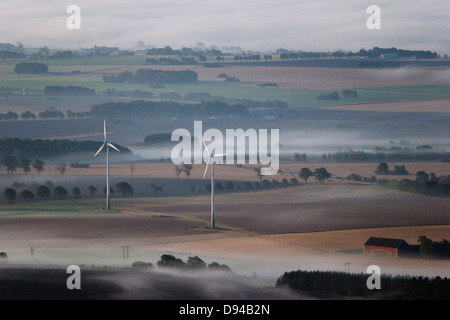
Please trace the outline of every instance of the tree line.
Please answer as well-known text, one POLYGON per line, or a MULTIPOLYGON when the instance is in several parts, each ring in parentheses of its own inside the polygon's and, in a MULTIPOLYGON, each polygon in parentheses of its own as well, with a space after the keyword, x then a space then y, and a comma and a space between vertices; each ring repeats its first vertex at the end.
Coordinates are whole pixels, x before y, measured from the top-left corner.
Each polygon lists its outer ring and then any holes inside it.
POLYGON ((450 259, 450 243, 447 239, 443 239, 440 241, 433 241, 424 235, 420 235, 418 239, 420 255, 424 258, 431 259, 450 259))
POLYGON ((44 94, 48 96, 68 95, 69 96, 95 96, 96 94, 95 90, 89 88, 77 86, 46 86, 44 89, 44 94))
MULTIPOLYGON (((198 256, 188 257, 187 261, 185 262, 181 259, 169 254, 163 254, 160 258, 156 263, 159 268, 174 269, 193 272, 198 271, 210 270, 231 272, 230 267, 224 264, 220 264, 216 262, 214 262, 207 264, 200 258, 198 256)), ((146 270, 153 269, 154 265, 150 262, 137 261, 132 264, 131 269, 136 270, 146 270)))
POLYGON ((158 117, 177 117, 181 116, 190 117, 195 115, 200 116, 246 116, 248 112, 247 107, 242 105, 231 105, 221 102, 211 102, 207 101, 196 104, 182 104, 171 101, 147 101, 140 100, 127 103, 125 102, 115 102, 105 103, 98 105, 91 106, 91 116, 99 118, 135 118, 158 117))
POLYGON ((333 271, 308 271, 298 270, 294 271, 286 272, 276 280, 276 287, 287 287, 298 292, 317 295, 336 296, 342 296, 390 300, 446 300, 450 299, 450 279, 438 277, 431 278, 419 276, 420 277, 380 275, 381 290, 369 290, 366 283, 369 276, 368 274, 355 274, 333 271))
POLYGON ((174 71, 170 71, 147 69, 139 69, 134 73, 127 70, 121 73, 117 74, 103 74, 103 82, 108 83, 126 83, 128 82, 133 83, 156 84, 172 84, 189 83, 193 83, 197 82, 198 78, 198 74, 195 72, 190 70, 174 71))
POLYGON ((383 54, 397 54, 398 57, 405 58, 415 57, 418 59, 434 59, 439 58, 438 53, 427 50, 413 50, 399 49, 394 47, 390 48, 384 48, 374 47, 371 49, 365 49, 363 48, 356 52, 340 50, 338 50, 331 52, 311 52, 288 50, 281 48, 277 49, 274 53, 279 55, 282 60, 312 59, 329 58, 373 58, 371 59, 379 58, 383 54))
POLYGON ((375 148, 373 152, 368 151, 354 150, 331 152, 320 155, 314 155, 303 153, 294 153, 293 159, 297 162, 316 161, 346 163, 357 162, 355 163, 368 162, 380 163, 383 162, 417 162, 438 161, 447 162, 450 157, 450 152, 436 150, 424 150, 419 148, 415 149, 409 148, 392 148, 389 150, 382 148, 375 148))

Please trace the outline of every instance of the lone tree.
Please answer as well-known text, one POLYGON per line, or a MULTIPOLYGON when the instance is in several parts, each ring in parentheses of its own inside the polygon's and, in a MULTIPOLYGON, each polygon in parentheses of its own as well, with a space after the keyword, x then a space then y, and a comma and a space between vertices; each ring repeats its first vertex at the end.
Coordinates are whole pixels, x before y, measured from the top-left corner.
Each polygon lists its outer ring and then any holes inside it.
POLYGON ((301 168, 301 169, 298 175, 299 175, 299 177, 305 181, 305 184, 307 184, 307 180, 311 177, 313 176, 313 172, 308 168, 301 168))
POLYGON ((7 173, 12 175, 16 169, 19 164, 15 156, 13 155, 5 155, 1 160, 1 165, 5 166, 7 170, 7 173))
POLYGON ((54 188, 53 193, 53 194, 61 200, 68 195, 68 194, 67 190, 63 187, 62 186, 58 186, 54 188))
POLYGON ((74 195, 75 199, 79 199, 79 197, 81 194, 81 192, 79 188, 78 187, 74 187, 73 189, 72 187, 72 194, 74 195))
POLYGON ((16 190, 12 188, 6 188, 4 192, 5 197, 8 201, 8 204, 12 204, 12 203, 16 198, 16 190))
POLYGON ((427 182, 429 180, 429 176, 426 172, 422 171, 418 171, 416 174, 416 182, 421 183, 427 182))
POLYGON ((432 258, 433 256, 433 244, 432 240, 428 238, 424 235, 420 235, 418 239, 419 246, 419 250, 422 257, 428 258, 432 258))
POLYGON ((29 190, 24 190, 20 193, 19 197, 21 197, 19 198, 27 202, 28 203, 34 198, 34 194, 29 190))
POLYGON ((51 193, 50 189, 47 186, 43 185, 39 185, 36 191, 36 196, 38 196, 40 198, 46 198, 50 197, 51 193))
POLYGON ((388 175, 390 171, 389 170, 388 164, 384 162, 381 163, 380 162, 377 168, 376 167, 375 173, 379 175, 388 175))
POLYGON ((177 179, 179 178, 180 174, 184 171, 183 166, 184 165, 175 165, 175 171, 177 179))
POLYGON ((66 170, 66 163, 64 162, 60 162, 60 164, 59 162, 55 168, 56 170, 60 172, 61 175, 65 175, 64 174, 66 170))
POLYGON ((319 168, 314 171, 314 176, 318 182, 324 184, 325 180, 331 178, 331 174, 324 168, 319 168))
POLYGON ((253 169, 255 173, 256 173, 258 177, 260 182, 262 181, 263 177, 262 173, 261 172, 261 167, 256 167, 253 169))
POLYGON ((91 185, 88 187, 88 190, 90 194, 90 195, 94 196, 96 194, 97 190, 97 188, 95 186, 91 185))
POLYGON ((32 165, 33 167, 38 173, 40 176, 40 174, 44 169, 45 162, 41 160, 38 159, 34 161, 32 165))
POLYGON ((131 185, 126 182, 118 182, 115 187, 116 191, 126 198, 133 195, 134 193, 134 189, 131 185))
POLYGON ((190 164, 183 164, 183 170, 185 173, 188 179, 189 179, 191 172, 193 168, 194 167, 190 164))
POLYGON ((186 263, 186 269, 193 270, 201 270, 206 269, 207 265, 206 264, 202 259, 197 256, 193 257, 188 257, 188 259, 186 263))
POLYGON ((136 168, 136 163, 132 162, 131 163, 130 161, 129 166, 131 173, 131 177, 135 176, 134 175, 134 172, 136 168))
POLYGON ((21 159, 18 164, 18 165, 23 171, 26 174, 31 171, 31 160, 29 159, 21 159))
POLYGON ((158 267, 167 267, 171 268, 184 269, 185 267, 185 263, 180 259, 173 256, 174 255, 163 254, 160 259, 161 260, 157 262, 158 267))
POLYGON ((163 192, 163 188, 162 187, 155 184, 150 184, 150 185, 152 188, 154 194, 157 199, 159 193, 162 192, 163 192))

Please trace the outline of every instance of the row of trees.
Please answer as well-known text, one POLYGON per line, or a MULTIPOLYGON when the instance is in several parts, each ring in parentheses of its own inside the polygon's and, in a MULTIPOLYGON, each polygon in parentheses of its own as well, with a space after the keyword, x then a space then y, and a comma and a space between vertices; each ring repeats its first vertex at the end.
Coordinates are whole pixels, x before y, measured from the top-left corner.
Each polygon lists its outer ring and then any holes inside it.
POLYGON ((435 52, 432 52, 428 50, 409 50, 399 49, 394 47, 390 48, 384 48, 374 47, 371 49, 361 49, 357 52, 339 50, 332 52, 310 52, 286 50, 281 48, 277 49, 275 53, 280 55, 280 59, 284 60, 307 59, 332 58, 379 58, 383 54, 397 54, 398 57, 407 58, 415 56, 418 59, 435 59, 440 56, 435 52))
POLYGON ((29 159, 25 158, 19 158, 15 155, 19 153, 14 151, 11 155, 7 155, 2 157, 0 161, 0 167, 2 166, 6 168, 8 175, 13 175, 18 168, 22 169, 25 174, 27 174, 31 171, 31 167, 33 167, 39 175, 44 169, 45 163, 43 160, 37 159, 33 161, 29 159))
MULTIPOLYGON (((299 181, 295 178, 291 178, 290 180, 283 178, 281 182, 275 179, 270 180, 264 179, 260 182, 256 181, 252 182, 246 181, 242 185, 235 183, 231 181, 226 181, 222 184, 221 182, 216 182, 214 188, 215 192, 240 191, 247 191, 264 189, 271 188, 294 186, 299 185, 299 181)), ((211 184, 207 184, 202 188, 197 188, 194 186, 189 186, 188 191, 191 194, 200 194, 204 192, 211 193, 211 184)))
POLYGON ((425 181, 421 173, 415 180, 404 179, 402 180, 398 180, 378 179, 377 182, 380 185, 393 189, 408 192, 430 196, 445 197, 450 197, 450 175, 446 177, 440 178, 437 182, 436 180, 432 181, 431 180, 425 181))
POLYGON ((325 153, 321 155, 317 155, 302 153, 294 153, 294 160, 298 162, 316 161, 346 163, 357 162, 355 163, 368 162, 402 162, 406 161, 411 162, 442 161, 449 161, 450 157, 450 152, 427 149, 415 148, 393 148, 389 149, 375 148, 373 152, 367 151, 350 150, 325 153))
POLYGON ((127 103, 123 102, 115 102, 105 103, 98 105, 91 106, 91 115, 96 118, 134 118, 157 117, 166 117, 166 118, 183 116, 187 117, 198 116, 246 116, 248 113, 248 108, 243 105, 232 105, 222 102, 215 101, 213 102, 207 101, 195 104, 182 104, 171 101, 147 101, 140 100, 127 103))
MULTIPOLYGON (((197 256, 192 257, 188 257, 187 261, 185 262, 181 259, 169 254, 163 254, 157 262, 157 266, 160 268, 165 268, 189 271, 217 270, 230 272, 231 270, 227 265, 221 264, 214 262, 207 264, 200 258, 197 256)), ((135 270, 145 270, 152 269, 154 265, 150 262, 146 262, 138 261, 132 264, 131 268, 135 270)))
POLYGON ((103 74, 103 82, 108 83, 133 83, 156 84, 168 84, 191 83, 197 82, 198 78, 198 74, 192 70, 172 71, 159 70, 147 69, 139 69, 134 73, 127 70, 121 73, 117 74, 103 74))
POLYGON ((74 112, 69 109, 64 116, 64 113, 55 109, 51 108, 44 111, 38 113, 38 116, 34 113, 30 111, 25 111, 20 114, 20 116, 16 112, 10 111, 6 113, 0 113, 0 120, 17 120, 21 117, 24 120, 35 120, 38 118, 42 120, 62 119, 67 118, 71 119, 78 118, 76 119, 91 118, 91 112, 89 111, 74 112))
MULTIPOLYGON (((29 202, 36 197, 43 199, 48 199, 52 194, 60 200, 68 196, 69 192, 62 186, 53 187, 53 183, 48 179, 44 184, 40 185, 35 183, 28 185, 16 181, 12 186, 4 190, 4 195, 10 205, 19 195, 19 199, 29 202)), ((123 181, 116 184, 114 188, 111 187, 110 192, 112 194, 117 193, 126 198, 134 195, 135 189, 127 182, 123 181)), ((156 198, 164 190, 161 186, 154 184, 150 184, 151 189, 156 198)), ((75 199, 78 199, 82 193, 80 187, 74 187, 70 190, 75 199)), ((90 185, 87 189, 89 196, 95 196, 98 191, 94 185, 90 185)), ((106 185, 103 188, 103 193, 106 194, 106 185)))
POLYGON ((96 94, 95 90, 89 88, 77 86, 46 86, 44 89, 44 94, 48 96, 57 96, 61 95, 74 96, 95 96, 96 94))

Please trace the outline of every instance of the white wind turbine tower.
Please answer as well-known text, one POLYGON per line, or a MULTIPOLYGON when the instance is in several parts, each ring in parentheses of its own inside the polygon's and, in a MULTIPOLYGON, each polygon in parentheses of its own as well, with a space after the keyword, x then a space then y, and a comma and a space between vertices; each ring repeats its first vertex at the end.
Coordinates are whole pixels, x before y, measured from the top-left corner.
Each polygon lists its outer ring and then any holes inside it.
POLYGON ((203 139, 203 143, 205 148, 208 153, 209 158, 203 175, 203 179, 204 179, 208 169, 209 164, 211 164, 211 229, 215 229, 215 211, 214 192, 214 166, 215 160, 214 158, 218 157, 222 157, 226 155, 227 154, 216 154, 210 153, 209 149, 208 149, 204 140, 203 139))
POLYGON ((106 120, 104 120, 104 142, 103 144, 95 154, 94 157, 98 155, 101 150, 106 146, 106 167, 107 171, 106 180, 106 209, 109 210, 110 208, 110 193, 109 172, 109 147, 110 147, 120 152, 120 150, 107 140, 106 127, 106 120))

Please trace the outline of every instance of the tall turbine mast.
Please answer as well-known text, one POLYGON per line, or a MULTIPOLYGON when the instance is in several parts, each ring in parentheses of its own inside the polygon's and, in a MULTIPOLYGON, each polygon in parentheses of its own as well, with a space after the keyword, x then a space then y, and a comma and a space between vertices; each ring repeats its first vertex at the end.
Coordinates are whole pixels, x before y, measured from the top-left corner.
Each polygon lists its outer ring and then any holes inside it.
POLYGON ((211 229, 215 229, 215 204, 214 185, 214 168, 215 160, 214 158, 218 157, 222 157, 226 155, 227 154, 216 154, 210 153, 209 149, 208 149, 204 140, 203 139, 203 144, 208 154, 209 158, 203 175, 203 179, 204 179, 208 169, 209 164, 211 164, 211 229))
POLYGON ((98 155, 106 145, 106 210, 110 210, 110 191, 109 172, 110 172, 109 167, 109 147, 110 147, 120 152, 120 150, 107 140, 106 125, 106 120, 104 120, 104 141, 102 145, 99 149, 95 154, 94 157, 98 155))

